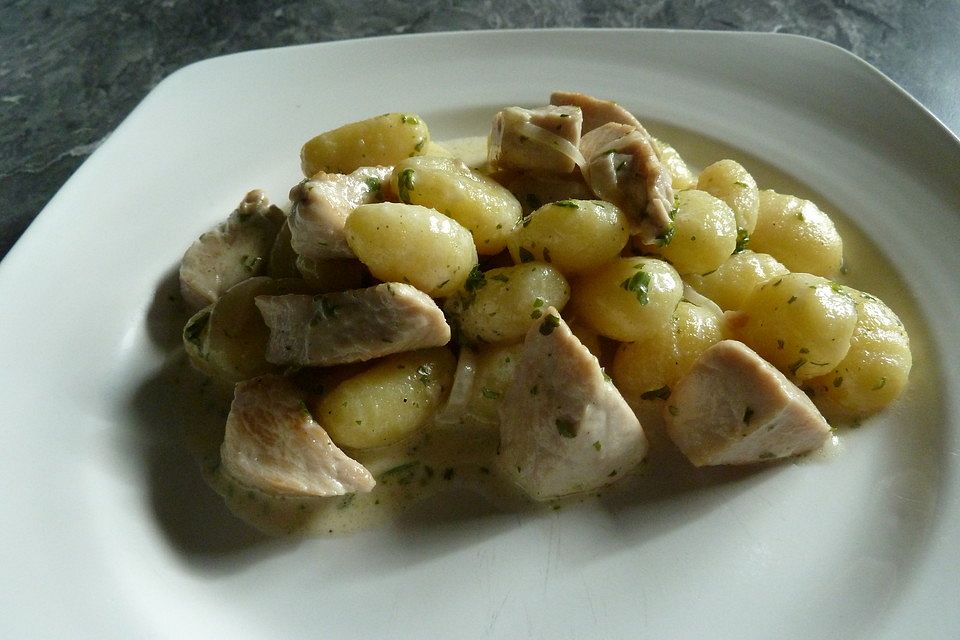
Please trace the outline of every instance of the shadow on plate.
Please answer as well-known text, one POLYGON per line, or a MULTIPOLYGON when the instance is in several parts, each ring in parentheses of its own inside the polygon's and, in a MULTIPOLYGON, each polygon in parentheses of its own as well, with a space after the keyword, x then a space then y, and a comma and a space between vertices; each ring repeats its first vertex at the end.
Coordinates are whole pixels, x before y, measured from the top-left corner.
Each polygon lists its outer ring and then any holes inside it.
MULTIPOLYGON (((139 428, 148 441, 143 462, 148 472, 149 489, 156 518, 174 548, 192 564, 210 571, 247 564, 300 545, 303 536, 276 537, 263 533, 236 516, 231 509, 244 511, 243 496, 230 496, 231 508, 219 493, 231 493, 222 483, 215 492, 210 483, 219 465, 219 449, 232 391, 205 379, 190 368, 180 346, 180 331, 189 315, 180 301, 177 272, 172 269, 158 286, 147 316, 148 335, 159 348, 170 354, 162 368, 140 384, 130 403, 139 428)), ((637 545, 709 513, 751 485, 752 479, 776 473, 778 464, 762 468, 694 469, 668 444, 638 473, 592 495, 549 505, 533 504, 501 490, 488 498, 465 485, 453 484, 418 501, 393 517, 363 544, 390 544, 392 560, 401 565, 417 564, 500 535, 517 528, 565 518, 570 510, 593 507, 591 514, 601 519, 597 532, 623 545, 637 545)))

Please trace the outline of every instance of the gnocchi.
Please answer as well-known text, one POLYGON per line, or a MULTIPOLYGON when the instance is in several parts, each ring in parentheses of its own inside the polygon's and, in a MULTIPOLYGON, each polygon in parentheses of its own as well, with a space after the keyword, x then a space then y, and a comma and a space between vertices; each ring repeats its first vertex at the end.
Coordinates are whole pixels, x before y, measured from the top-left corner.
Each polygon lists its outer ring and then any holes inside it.
POLYGON ((569 199, 546 204, 526 216, 512 234, 509 244, 509 250, 514 262, 544 261, 552 265, 565 275, 570 276, 591 271, 605 264, 620 254, 629 237, 627 220, 618 207, 607 202, 569 199))
POLYGON ((374 276, 384 281, 408 282, 434 297, 443 297, 456 291, 463 285, 477 261, 477 252, 469 231, 454 220, 435 210, 418 205, 394 203, 361 204, 347 218, 345 229, 348 244, 360 261, 368 267, 374 276))
POLYGON ((734 213, 726 203, 704 191, 690 189, 679 193, 676 197, 672 231, 666 235, 655 248, 644 247, 650 252, 660 256, 672 264, 680 274, 700 274, 714 271, 735 251, 737 244, 737 221, 734 213))
POLYGON ((358 449, 387 446, 407 438, 423 427, 432 414, 438 410, 451 387, 456 361, 452 353, 443 347, 430 350, 407 352, 385 357, 370 368, 343 381, 319 400, 315 411, 331 438, 343 447, 358 449))
POLYGON ((490 255, 498 253, 503 250, 521 214, 521 205, 509 190, 494 181, 471 169, 461 161, 450 158, 426 156, 419 156, 401 160, 396 166, 391 177, 391 186, 402 202, 428 207, 439 211, 460 223, 472 234, 475 247, 479 254, 490 255))
POLYGON ((842 292, 851 297, 856 305, 857 320, 847 353, 831 372, 807 380, 805 386, 813 395, 813 400, 828 418, 839 420, 863 418, 884 408, 900 395, 906 386, 912 365, 909 337, 902 322, 888 306, 876 297, 848 287, 841 287, 842 292))
POLYGON ((574 281, 571 303, 578 317, 606 337, 625 342, 633 342, 644 338, 668 323, 683 295, 683 284, 677 271, 665 261, 655 258, 642 256, 616 259, 604 266, 574 281))
POLYGON ((757 224, 750 236, 749 247, 754 251, 770 254, 792 271, 809 273, 829 278, 837 276, 841 268, 843 257, 842 239, 830 217, 813 203, 794 196, 780 194, 770 190, 759 191, 757 224))
MULTIPOLYGON (((300 149, 303 175, 342 174, 378 167, 374 178, 354 182, 376 195, 375 202, 348 200, 331 178, 326 199, 336 215, 318 208, 307 242, 320 247, 324 231, 345 246, 340 259, 319 259, 295 243, 288 216, 257 190, 246 198, 270 219, 256 234, 256 256, 232 254, 229 241, 217 245, 215 265, 200 264, 195 249, 180 274, 222 272, 233 286, 191 296, 196 287, 182 287, 195 311, 182 330, 183 347, 194 369, 234 388, 246 405, 245 426, 255 414, 241 384, 265 375, 283 381, 283 410, 268 414, 292 421, 281 430, 233 429, 230 451, 242 450, 246 436, 289 458, 275 467, 262 460, 264 474, 305 465, 303 450, 286 449, 285 433, 325 433, 327 438, 299 438, 328 449, 311 452, 330 492, 301 502, 257 492, 263 508, 242 510, 259 525, 289 531, 327 529, 339 510, 408 503, 448 480, 522 477, 528 495, 538 500, 537 465, 546 464, 555 484, 586 495, 631 470, 646 453, 659 456, 669 438, 676 442, 669 397, 683 397, 686 382, 724 353, 738 352, 742 368, 757 361, 820 419, 858 421, 891 405, 906 387, 913 362, 906 328, 891 308, 876 297, 833 280, 842 277, 843 243, 831 217, 811 201, 761 188, 747 166, 726 157, 701 168, 688 163, 671 143, 650 136, 629 112, 616 103, 561 91, 542 110, 513 109, 511 121, 493 118, 513 146, 511 163, 481 138, 435 142, 418 114, 389 113, 343 125, 310 138, 300 149), (545 162, 536 152, 548 146, 556 157, 545 162), (501 451, 528 443, 533 452, 501 451), (337 477, 361 469, 363 479, 337 477)), ((211 478, 228 495, 244 482, 214 463, 211 478)), ((754 405, 739 409, 735 419, 744 434, 753 414, 754 405)), ((237 227, 245 210, 237 209, 230 223, 237 227)))
POLYGON ((405 158, 422 154, 430 143, 429 131, 425 123, 417 115, 401 113, 390 113, 345 125, 333 130, 322 133, 312 138, 304 144, 301 150, 301 166, 304 175, 309 178, 319 172, 348 174, 363 166, 391 166, 405 158))
POLYGON ((448 313, 457 325, 461 339, 468 344, 501 343, 517 342, 542 315, 548 307, 563 309, 570 297, 570 288, 567 281, 557 269, 545 263, 532 262, 512 266, 495 268, 484 272, 476 271, 466 283, 464 289, 446 305, 448 313))
POLYGON ((838 285, 824 278, 804 273, 789 273, 766 280, 754 289, 744 302, 736 331, 738 337, 777 368, 798 380, 805 380, 829 372, 841 362, 848 352, 857 322, 856 306, 852 297, 838 285))

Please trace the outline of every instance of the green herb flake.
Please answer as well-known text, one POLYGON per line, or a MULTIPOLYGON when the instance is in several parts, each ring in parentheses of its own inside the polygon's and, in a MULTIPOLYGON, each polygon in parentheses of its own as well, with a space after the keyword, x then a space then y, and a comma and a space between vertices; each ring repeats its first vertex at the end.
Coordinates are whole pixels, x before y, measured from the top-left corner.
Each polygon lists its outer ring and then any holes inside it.
POLYGON ((650 390, 649 390, 640 395, 641 399, 646 400, 660 399, 664 400, 669 398, 671 394, 671 389, 667 384, 659 388, 650 390))
POLYGON ((502 393, 493 389, 487 387, 483 387, 481 391, 482 396, 487 399, 494 400, 502 398, 502 393))
POLYGON ((380 475, 379 481, 385 484, 390 480, 396 480, 400 485, 408 484, 413 480, 420 465, 419 461, 413 461, 404 463, 387 470, 380 475))
POLYGON ((540 334, 546 336, 551 334, 555 328, 560 327, 560 317, 553 314, 548 314, 544 319, 539 328, 540 334))
POLYGON ((837 376, 833 381, 833 385, 835 388, 839 388, 841 386, 843 382, 843 377, 841 376, 837 376))
POLYGON ((342 510, 348 508, 352 503, 356 497, 356 493, 348 493, 341 499, 337 506, 337 509, 342 510))
POLYGON ((209 310, 205 310, 205 312, 197 314, 188 322, 183 331, 183 336, 184 340, 198 347, 202 347, 202 338, 208 324, 211 315, 209 310))
POLYGON ((742 228, 738 228, 737 233, 736 245, 735 248, 734 253, 739 253, 747 249, 750 241, 750 237, 749 233, 746 229, 742 228))
POLYGON ((650 274, 641 270, 624 280, 621 284, 621 288, 634 294, 641 305, 645 305, 649 303, 649 288, 651 281, 650 274))
POLYGON ((562 200, 554 202, 554 206, 564 208, 568 208, 579 209, 579 205, 576 201, 567 199, 569 200, 562 200))
POLYGON ((600 451, 602 448, 602 443, 598 440, 593 443, 593 447, 596 451, 600 451))
POLYGON ((300 410, 301 416, 305 419, 312 420, 312 415, 309 409, 304 401, 300 400, 298 405, 300 410))
POLYGON ((804 358, 800 358, 794 362, 789 366, 789 370, 791 374, 795 376, 797 372, 803 365, 807 364, 807 360, 804 358))
POLYGON ((555 423, 558 433, 565 438, 573 438, 577 436, 577 423, 571 420, 563 418, 556 418, 555 423))
POLYGON ((248 273, 255 273, 263 262, 263 258, 260 256, 255 256, 243 255, 241 258, 241 265, 248 273))
POLYGON ((415 171, 412 167, 402 170, 398 177, 398 196, 402 203, 411 204, 410 193, 415 187, 415 171))
POLYGON ((675 225, 672 222, 667 229, 661 234, 656 237, 655 240, 657 245, 663 247, 669 245, 672 241, 675 235, 676 231, 675 225))
POLYGON ((373 176, 366 179, 365 183, 369 191, 376 193, 380 191, 382 186, 382 180, 375 176, 373 176))
POLYGON ((518 248, 518 254, 521 263, 526 263, 534 261, 535 257, 530 251, 523 247, 518 248))
POLYGON ((509 277, 504 274, 499 274, 492 276, 491 279, 500 282, 505 283, 509 282, 509 277))
POLYGON ((550 263, 552 262, 549 249, 550 248, 544 247, 543 252, 543 258, 545 262, 550 263))
POLYGON ((467 277, 464 286, 468 292, 474 292, 486 285, 486 277, 483 271, 480 270, 479 265, 474 265, 467 277))
POLYGON ((747 184, 741 181, 735 181, 734 184, 739 187, 743 188, 747 188, 748 186, 747 184))
POLYGON ((788 299, 787 304, 791 304, 797 300, 797 296, 793 295, 795 296, 792 296, 788 299))

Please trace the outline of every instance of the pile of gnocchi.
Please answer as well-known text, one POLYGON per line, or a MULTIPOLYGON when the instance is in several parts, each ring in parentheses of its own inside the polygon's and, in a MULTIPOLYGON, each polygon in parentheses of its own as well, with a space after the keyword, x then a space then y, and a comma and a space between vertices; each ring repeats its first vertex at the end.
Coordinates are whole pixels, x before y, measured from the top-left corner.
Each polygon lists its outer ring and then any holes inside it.
POLYGON ((432 141, 426 121, 414 114, 388 113, 323 132, 302 145, 302 177, 281 206, 272 205, 262 191, 250 191, 226 221, 194 242, 180 263, 181 292, 193 314, 182 331, 184 347, 194 368, 231 389, 234 398, 212 470, 218 488, 239 514, 243 500, 255 500, 257 511, 282 513, 284 531, 306 527, 304 512, 326 527, 333 509, 398 501, 457 478, 493 478, 540 502, 591 491, 618 480, 659 447, 676 447, 695 465, 759 463, 816 449, 832 426, 858 421, 889 406, 907 385, 912 360, 907 332, 897 316, 882 300, 838 282, 843 269, 843 242, 828 214, 808 200, 760 188, 747 167, 724 158, 696 172, 669 143, 651 136, 635 117, 617 104, 577 93, 558 92, 541 108, 508 107, 494 115, 489 135, 447 144, 432 141), (773 415, 798 415, 797 424, 781 425, 773 415), (760 397, 749 396, 753 389, 775 389, 760 397), (768 406, 783 393, 783 406, 768 406))

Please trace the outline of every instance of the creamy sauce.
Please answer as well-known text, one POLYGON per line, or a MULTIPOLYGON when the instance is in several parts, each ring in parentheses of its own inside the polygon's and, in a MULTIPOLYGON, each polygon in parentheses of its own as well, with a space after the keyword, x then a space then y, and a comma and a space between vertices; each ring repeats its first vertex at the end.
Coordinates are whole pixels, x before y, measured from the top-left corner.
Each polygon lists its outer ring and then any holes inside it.
MULTIPOLYGON (((262 531, 272 534, 340 535, 379 526, 398 518, 413 505, 435 499, 464 500, 463 495, 474 496, 477 509, 515 512, 555 510, 591 500, 630 501, 654 495, 677 495, 677 488, 705 486, 733 477, 763 472, 763 466, 694 469, 665 438, 658 417, 646 407, 638 411, 652 445, 647 459, 639 468, 609 487, 560 501, 535 504, 500 479, 495 468, 497 433, 479 425, 430 424, 412 439, 389 448, 375 451, 347 451, 374 474, 378 482, 373 492, 326 498, 275 497, 245 486, 226 475, 220 466, 219 449, 232 393, 192 371, 184 358, 184 371, 177 378, 182 382, 184 402, 192 402, 196 419, 186 427, 189 447, 201 466, 206 480, 224 499, 232 512, 262 531)), ((650 123, 651 133, 673 145, 695 171, 721 158, 735 158, 749 170, 760 186, 810 199, 830 215, 843 236, 846 267, 842 282, 875 294, 888 302, 910 329, 920 326, 919 316, 903 281, 859 231, 845 219, 842 210, 824 196, 753 157, 686 130, 650 123)), ((441 142, 446 149, 476 168, 485 162, 485 137, 471 137, 441 142)), ((844 452, 844 429, 837 430, 822 450, 793 460, 797 463, 833 461, 844 452)))

